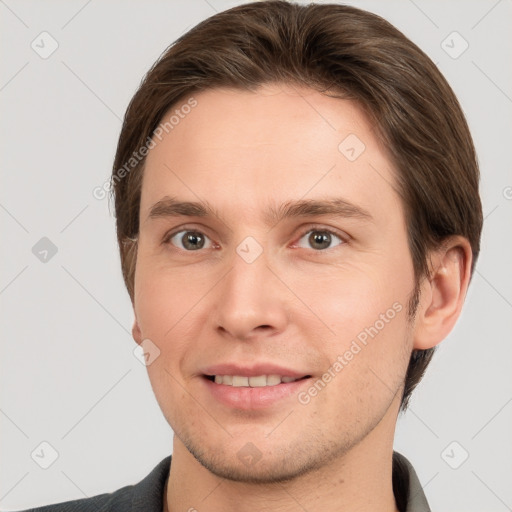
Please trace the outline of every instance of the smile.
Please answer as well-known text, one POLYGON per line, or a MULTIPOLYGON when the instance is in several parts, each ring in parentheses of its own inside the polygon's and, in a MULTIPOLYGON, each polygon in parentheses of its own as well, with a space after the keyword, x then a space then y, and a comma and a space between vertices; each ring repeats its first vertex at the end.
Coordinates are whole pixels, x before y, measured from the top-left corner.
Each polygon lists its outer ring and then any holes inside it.
MULTIPOLYGON (((272 374, 270 375, 249 376, 233 375, 224 375, 206 376, 211 380, 217 384, 238 387, 260 387, 275 386, 284 383, 290 383, 302 379, 288 376, 283 376, 272 374)), ((310 376, 305 376, 304 379, 310 376)))

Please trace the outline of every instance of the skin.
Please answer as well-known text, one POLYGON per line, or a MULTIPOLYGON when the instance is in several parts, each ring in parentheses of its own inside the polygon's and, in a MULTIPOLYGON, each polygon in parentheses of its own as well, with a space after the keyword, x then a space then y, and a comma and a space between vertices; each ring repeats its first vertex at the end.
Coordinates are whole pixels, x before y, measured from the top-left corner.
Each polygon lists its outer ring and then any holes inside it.
POLYGON ((262 87, 256 92, 216 89, 195 94, 198 105, 156 144, 147 157, 143 178, 135 281, 133 337, 138 344, 149 338, 161 353, 147 369, 158 403, 175 434, 171 470, 165 493, 165 511, 190 511, 318 510, 396 511, 391 479, 393 439, 407 365, 413 348, 429 348, 440 342, 453 327, 463 303, 469 279, 471 251, 466 239, 455 236, 432 255, 433 275, 422 282, 420 304, 414 321, 408 321, 406 307, 415 282, 401 200, 394 188, 395 172, 369 121, 354 102, 330 97, 312 90, 282 84, 262 87), (210 364, 272 362, 312 376, 299 390, 307 391, 366 328, 374 325, 395 303, 403 307, 306 406, 298 401, 298 392, 262 410, 240 410, 213 399, 199 370, 210 364), (337 196, 367 210, 373 219, 320 215, 309 218, 289 218, 271 226, 265 222, 266 205, 301 199, 322 199, 337 196), (150 207, 167 195, 186 201, 206 200, 217 209, 220 216, 149 218, 150 207), (355 134, 365 145, 365 151, 352 163, 337 148, 348 134, 355 134), (264 252, 249 264, 235 250, 248 235, 257 240, 264 252), (181 237, 188 231, 201 232, 205 238, 204 248, 188 251, 181 237), (318 249, 309 236, 325 229, 337 232, 326 249, 318 249), (236 455, 250 441, 262 458, 248 466, 236 455), (182 230, 171 242, 165 235, 182 230))

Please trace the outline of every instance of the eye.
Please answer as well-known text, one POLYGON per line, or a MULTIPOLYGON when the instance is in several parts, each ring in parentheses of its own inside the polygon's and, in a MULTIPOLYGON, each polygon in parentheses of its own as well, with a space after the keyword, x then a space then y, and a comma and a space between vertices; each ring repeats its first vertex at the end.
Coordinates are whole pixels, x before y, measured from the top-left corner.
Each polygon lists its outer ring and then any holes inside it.
POLYGON ((316 229, 311 229, 303 234, 298 242, 298 246, 304 248, 312 248, 319 251, 334 248, 330 245, 337 239, 340 243, 336 245, 339 245, 346 242, 338 235, 332 231, 325 229, 314 228, 316 229), (305 239, 306 239, 305 243, 310 245, 306 246, 300 243, 305 239))
POLYGON ((164 243, 170 243, 175 246, 188 252, 211 247, 211 242, 205 234, 199 231, 193 230, 181 230, 167 236, 164 240, 164 243))

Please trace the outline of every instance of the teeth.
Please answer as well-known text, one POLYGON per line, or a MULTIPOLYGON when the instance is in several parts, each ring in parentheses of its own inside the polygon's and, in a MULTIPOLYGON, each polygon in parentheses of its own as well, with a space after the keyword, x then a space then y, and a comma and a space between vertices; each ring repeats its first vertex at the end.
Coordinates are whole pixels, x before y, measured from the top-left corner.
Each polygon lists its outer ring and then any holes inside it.
POLYGON ((249 377, 248 381, 250 387, 265 387, 267 384, 267 379, 265 375, 260 375, 262 376, 255 376, 249 377))
POLYGON ((268 375, 266 379, 266 384, 270 386, 280 384, 281 382, 281 377, 278 375, 268 375))
POLYGON ((249 379, 248 377, 240 376, 233 376, 232 379, 232 386, 235 387, 240 387, 245 386, 243 387, 249 386, 249 379))
POLYGON ((247 376, 225 375, 215 375, 214 380, 216 384, 230 385, 234 387, 257 387, 274 386, 283 383, 289 383, 299 379, 293 377, 274 375, 265 375, 246 377, 247 376))

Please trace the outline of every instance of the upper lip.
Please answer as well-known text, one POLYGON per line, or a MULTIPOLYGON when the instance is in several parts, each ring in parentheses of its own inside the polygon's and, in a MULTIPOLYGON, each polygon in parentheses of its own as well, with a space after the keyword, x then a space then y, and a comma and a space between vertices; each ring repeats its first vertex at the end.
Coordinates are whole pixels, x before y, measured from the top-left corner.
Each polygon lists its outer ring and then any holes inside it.
POLYGON ((204 375, 212 376, 213 375, 230 375, 251 377, 265 375, 276 375, 297 378, 301 378, 307 376, 307 372, 302 372, 281 366, 269 363, 255 363, 250 365, 246 365, 230 363, 222 363, 203 368, 201 371, 204 375))

